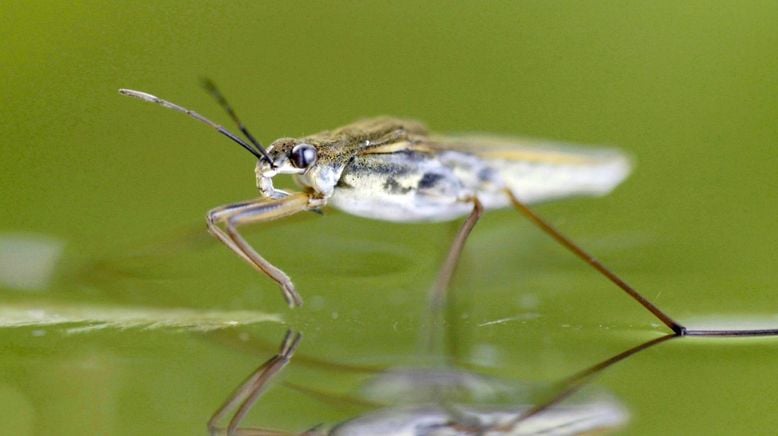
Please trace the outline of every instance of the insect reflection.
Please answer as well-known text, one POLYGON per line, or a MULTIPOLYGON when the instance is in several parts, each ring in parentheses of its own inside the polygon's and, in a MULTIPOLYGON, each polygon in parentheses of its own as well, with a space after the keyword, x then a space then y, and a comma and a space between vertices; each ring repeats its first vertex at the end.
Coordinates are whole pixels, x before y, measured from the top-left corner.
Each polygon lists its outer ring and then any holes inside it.
MULTIPOLYGON (((526 397, 518 403, 505 402, 517 388, 526 392, 527 387, 513 381, 497 379, 451 367, 395 368, 376 372, 363 389, 373 410, 359 416, 331 426, 317 426, 299 433, 241 426, 244 418, 271 383, 292 360, 302 338, 298 332, 288 331, 277 354, 262 364, 239 386, 213 415, 208 424, 211 434, 294 434, 317 435, 370 434, 406 434, 411 435, 444 434, 577 434, 609 431, 623 426, 628 421, 628 413, 615 399, 606 395, 568 401, 571 397, 609 367, 642 351, 679 336, 670 334, 645 342, 598 363, 559 382, 542 401, 530 403, 526 397), (494 402, 498 397, 503 402, 494 402)), ((289 383, 283 383, 288 387, 319 398, 328 396, 309 387, 299 387, 289 383)))

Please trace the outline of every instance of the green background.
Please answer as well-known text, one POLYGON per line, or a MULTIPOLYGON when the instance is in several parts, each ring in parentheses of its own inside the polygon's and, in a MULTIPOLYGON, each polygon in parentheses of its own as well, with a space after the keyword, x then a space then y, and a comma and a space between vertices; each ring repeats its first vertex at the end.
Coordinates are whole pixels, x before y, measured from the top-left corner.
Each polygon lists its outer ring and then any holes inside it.
MULTIPOLYGON (((369 374, 346 365, 415 366, 430 352, 422 347, 425 295, 458 224, 404 225, 365 220, 330 210, 322 217, 309 214, 248 232, 251 242, 292 276, 307 303, 301 310, 287 310, 276 287, 206 235, 203 219, 208 208, 256 196, 252 158, 238 147, 184 116, 119 96, 118 87, 143 90, 167 98, 227 124, 228 119, 197 83, 205 75, 217 82, 255 134, 266 143, 278 137, 307 135, 367 116, 386 114, 421 119, 437 132, 479 131, 621 147, 638 161, 634 175, 608 198, 569 200, 537 207, 540 212, 682 322, 777 324, 778 155, 778 5, 774 2, 261 2, 40 2, 2 2, 0 20, 0 248, 17 239, 57 241, 64 245, 52 279, 34 289, 0 284, 2 310, 41 319, 20 328, 0 319, 0 418, 7 434, 203 434, 210 414, 250 371, 274 353, 287 327, 302 331, 304 339, 284 378, 289 385, 273 388, 248 417, 248 424, 300 431, 321 423, 337 423, 370 409, 351 401, 369 374), (242 310, 277 320, 206 333, 196 331, 203 316, 242 310), (147 328, 107 323, 113 315, 84 316, 84 308, 140 311, 147 328), (185 307, 195 312, 187 328, 158 326, 156 314, 185 307), (48 312, 77 311, 74 322, 49 325, 48 312), (313 395, 289 386, 302 386, 326 395, 313 395)), ((488 212, 473 233, 454 283, 456 323, 450 325, 460 365, 517 382, 554 382, 665 331, 652 317, 513 211, 488 212)), ((770 434, 776 427, 778 339, 704 340, 687 338, 655 347, 604 372, 594 384, 609 392, 631 412, 627 434, 770 434)), ((14 256, 2 258, 7 271, 22 268, 14 256)))

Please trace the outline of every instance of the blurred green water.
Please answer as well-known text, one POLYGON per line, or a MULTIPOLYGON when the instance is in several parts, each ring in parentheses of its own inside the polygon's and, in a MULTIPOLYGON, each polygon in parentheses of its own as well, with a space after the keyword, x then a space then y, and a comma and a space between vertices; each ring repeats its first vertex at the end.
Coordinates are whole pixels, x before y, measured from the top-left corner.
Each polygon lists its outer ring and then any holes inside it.
MULTIPOLYGON (((301 217, 251 233, 251 240, 294 278, 308 305, 291 313, 285 308, 276 288, 206 237, 202 217, 210 207, 255 196, 252 162, 246 153, 184 117, 117 96, 119 86, 150 91, 223 121, 227 119, 196 83, 201 75, 217 81, 254 132, 264 140, 307 134, 371 115, 388 114, 418 118, 440 132, 480 131, 620 146, 638 160, 635 174, 610 197, 545 204, 538 210, 677 318, 771 318, 778 309, 775 286, 778 113, 778 7, 768 2, 607 2, 377 3, 236 3, 74 4, 5 2, 0 8, 0 124, 3 134, 0 163, 0 232, 7 249, 9 239, 44 240, 60 248, 50 283, 25 290, 4 282, 0 294, 4 307, 20 313, 64 307, 88 320, 83 307, 140 310, 190 309, 198 312, 275 314, 305 335, 298 354, 336 362, 390 366, 413 363, 418 358, 424 296, 457 225, 398 225, 359 219, 335 212, 301 217)), ((253 350, 225 345, 215 334, 168 327, 70 331, 84 323, 2 328, 0 415, 9 434, 203 434, 208 417, 238 382, 274 352, 287 326, 267 320, 232 328, 268 344, 253 350)), ((662 332, 652 318, 511 211, 489 213, 472 234, 454 287, 460 319, 455 329, 460 357, 497 376, 550 383, 662 332)), ((769 400, 778 390, 769 373, 778 357, 775 340, 682 341, 651 349, 601 375, 596 385, 613 393, 632 413, 626 433, 767 433, 777 425, 769 400)), ((273 389, 250 417, 251 423, 300 431, 321 422, 336 422, 365 411, 357 407, 318 401, 288 388, 273 389)), ((339 374, 292 363, 286 379, 329 392, 353 393, 365 374, 339 374)))

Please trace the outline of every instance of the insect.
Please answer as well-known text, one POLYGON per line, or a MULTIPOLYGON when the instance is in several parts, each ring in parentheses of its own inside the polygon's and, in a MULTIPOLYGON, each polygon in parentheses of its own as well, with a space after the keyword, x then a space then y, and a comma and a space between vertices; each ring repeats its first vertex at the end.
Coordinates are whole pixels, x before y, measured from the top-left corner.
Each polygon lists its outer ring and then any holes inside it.
POLYGON ((430 293, 431 300, 441 306, 465 242, 484 210, 514 207, 558 242, 602 274, 650 312, 677 335, 710 335, 777 334, 778 330, 690 330, 675 321, 588 253, 528 208, 527 204, 577 195, 606 195, 630 173, 630 160, 621 152, 611 149, 589 149, 541 141, 510 139, 477 135, 445 136, 431 133, 419 122, 386 117, 361 120, 337 129, 301 138, 280 138, 266 148, 251 134, 214 84, 207 80, 205 85, 247 138, 242 139, 218 124, 193 111, 145 92, 120 88, 119 93, 183 113, 211 127, 241 146, 256 158, 256 182, 260 198, 211 209, 207 215, 207 225, 210 232, 254 268, 266 274, 279 285, 290 307, 302 305, 302 300, 288 275, 261 256, 237 231, 240 226, 280 219, 304 211, 319 211, 329 204, 349 214, 375 219, 400 222, 443 221, 466 217, 455 238, 430 293), (274 187, 273 178, 281 174, 291 175, 302 188, 300 192, 285 192, 274 187))

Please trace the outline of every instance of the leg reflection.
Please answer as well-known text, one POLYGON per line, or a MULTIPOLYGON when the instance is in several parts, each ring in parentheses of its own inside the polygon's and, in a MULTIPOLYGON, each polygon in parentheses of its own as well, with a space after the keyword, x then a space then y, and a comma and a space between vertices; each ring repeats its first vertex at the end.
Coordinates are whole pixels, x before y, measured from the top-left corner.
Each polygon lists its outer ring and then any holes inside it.
POLYGON ((226 429, 226 434, 230 436, 238 434, 272 435, 288 433, 281 431, 254 429, 242 429, 238 426, 260 396, 269 386, 269 382, 287 365, 297 349, 302 336, 298 332, 287 331, 278 353, 261 365, 242 383, 237 387, 224 403, 214 414, 208 422, 209 432, 213 435, 221 434, 225 429, 219 426, 219 422, 234 410, 226 429))

